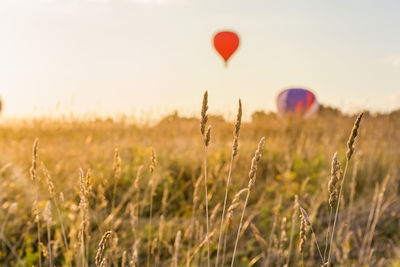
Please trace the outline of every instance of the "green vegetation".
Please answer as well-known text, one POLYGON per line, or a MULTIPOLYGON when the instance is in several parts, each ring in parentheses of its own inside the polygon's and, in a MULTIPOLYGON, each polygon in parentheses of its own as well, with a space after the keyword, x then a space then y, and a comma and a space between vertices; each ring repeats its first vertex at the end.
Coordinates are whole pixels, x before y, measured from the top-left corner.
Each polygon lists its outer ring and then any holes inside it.
MULTIPOLYGON (((39 258, 42 266, 125 266, 207 266, 208 251, 207 247, 204 184, 204 141, 201 135, 199 118, 182 118, 175 114, 164 118, 154 125, 137 125, 121 121, 104 120, 88 121, 57 121, 41 120, 0 125, 0 264, 4 266, 39 266, 39 258), (38 137, 37 155, 32 155, 32 145, 38 137)), ((326 242, 327 229, 334 225, 335 208, 331 217, 329 199, 335 188, 327 189, 331 178, 331 159, 337 151, 340 176, 335 186, 339 190, 346 161, 347 144, 356 116, 348 116, 329 108, 322 108, 316 117, 306 120, 297 119, 281 120, 274 114, 254 113, 250 122, 241 122, 237 156, 233 158, 231 178, 226 210, 223 229, 226 234, 225 251, 223 238, 219 254, 219 266, 230 266, 240 219, 247 192, 243 190, 231 205, 236 194, 242 189, 248 187, 251 162, 262 136, 266 138, 257 167, 256 179, 249 195, 238 242, 234 266, 320 266, 322 262, 316 244, 320 246, 322 257, 328 256, 330 239, 326 242), (299 248, 300 236, 304 241, 301 254, 299 248), (300 213, 304 224, 300 235, 300 213), (306 216, 298 209, 300 205, 305 210, 306 216), (315 234, 311 234, 310 223, 315 234)), ((349 162, 340 203, 331 251, 331 266, 400 266, 399 202, 400 158, 400 111, 390 113, 375 115, 364 113, 355 142, 355 150, 349 162)), ((207 149, 207 186, 208 192, 210 263, 215 265, 220 233, 220 225, 236 122, 228 122, 217 116, 209 116, 207 124, 212 125, 211 136, 207 149)))

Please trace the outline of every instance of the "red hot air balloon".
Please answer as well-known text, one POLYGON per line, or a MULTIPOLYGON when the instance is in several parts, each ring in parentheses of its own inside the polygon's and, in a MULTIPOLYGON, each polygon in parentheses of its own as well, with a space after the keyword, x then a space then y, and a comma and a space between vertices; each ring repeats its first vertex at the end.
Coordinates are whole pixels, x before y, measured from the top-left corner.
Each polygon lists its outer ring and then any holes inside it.
POLYGON ((225 61, 225 66, 227 66, 227 63, 230 58, 237 49, 239 45, 239 38, 237 34, 231 31, 222 31, 217 33, 214 37, 213 42, 214 46, 217 51, 225 61))

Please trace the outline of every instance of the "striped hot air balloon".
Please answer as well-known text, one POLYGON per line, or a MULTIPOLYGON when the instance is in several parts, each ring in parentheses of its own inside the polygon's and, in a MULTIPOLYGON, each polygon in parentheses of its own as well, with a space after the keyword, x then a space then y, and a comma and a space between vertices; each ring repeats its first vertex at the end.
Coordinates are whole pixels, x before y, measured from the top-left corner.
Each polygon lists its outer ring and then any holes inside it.
POLYGON ((310 91, 306 89, 300 88, 291 88, 283 91, 278 95, 277 100, 277 105, 278 113, 280 117, 296 116, 307 118, 314 114, 318 109, 319 105, 317 101, 316 96, 310 91))

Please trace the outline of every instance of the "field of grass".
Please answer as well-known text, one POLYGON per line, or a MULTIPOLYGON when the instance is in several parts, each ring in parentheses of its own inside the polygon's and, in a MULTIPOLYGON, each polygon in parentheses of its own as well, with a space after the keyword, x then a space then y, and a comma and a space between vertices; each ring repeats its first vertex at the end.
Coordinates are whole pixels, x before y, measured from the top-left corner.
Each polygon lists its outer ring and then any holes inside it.
MULTIPOLYGON (((215 266, 224 196, 230 163, 235 122, 210 115, 207 125, 212 125, 209 145, 205 157, 203 137, 200 132, 200 118, 182 118, 175 114, 164 118, 154 125, 137 125, 121 121, 104 120, 90 121, 62 121, 38 120, 0 125, 0 264, 6 266, 206 266, 215 266), (207 185, 204 184, 204 158, 207 163, 207 185), (206 214, 205 187, 208 191, 207 199, 209 212, 208 221, 206 214), (207 220, 209 228, 209 239, 207 239, 207 220), (37 137, 39 142, 32 148, 37 137)), ((306 120, 297 119, 281 120, 274 114, 254 113, 250 121, 241 123, 237 156, 233 158, 231 179, 224 221, 219 257, 219 266, 230 266, 243 208, 248 191, 249 196, 237 245, 234 266, 322 266, 317 244, 326 263, 330 249, 330 266, 400 266, 400 199, 399 195, 400 167, 400 112, 377 115, 364 113, 354 145, 355 151, 348 163, 331 247, 326 240, 329 228, 332 234, 337 200, 330 212, 328 184, 331 179, 331 162, 336 151, 341 168, 337 171, 338 181, 331 191, 338 196, 346 162, 347 143, 357 116, 348 116, 330 108, 322 108, 316 117, 306 120), (249 185, 249 173, 257 146, 262 136, 266 139, 253 178, 254 186, 250 190, 243 190, 231 204, 237 193, 249 185), (301 224, 299 205, 307 212, 301 224), (299 247, 300 239, 305 240, 301 253, 299 247)))

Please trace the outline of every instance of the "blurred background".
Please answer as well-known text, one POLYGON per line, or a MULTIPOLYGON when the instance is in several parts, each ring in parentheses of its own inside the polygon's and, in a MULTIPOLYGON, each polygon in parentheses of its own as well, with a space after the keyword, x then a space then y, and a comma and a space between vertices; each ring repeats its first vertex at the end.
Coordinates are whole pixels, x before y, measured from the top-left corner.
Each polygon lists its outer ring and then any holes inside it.
POLYGON ((178 0, 1 0, 0 5, 0 93, 4 102, 3 118, 54 116, 73 114, 77 116, 116 116, 124 113, 138 118, 155 119, 177 110, 184 115, 197 114, 200 107, 199 100, 205 90, 209 90, 212 112, 233 120, 237 98, 241 97, 244 104, 244 116, 248 119, 254 110, 275 111, 275 98, 281 90, 291 87, 305 87, 313 90, 320 103, 338 108, 351 114, 366 109, 375 112, 388 112, 400 108, 400 21, 398 17, 400 6, 398 1, 330 1, 304 0, 298 1, 178 0), (212 37, 217 31, 226 29, 236 31, 240 37, 240 45, 226 69, 212 44, 212 37))

